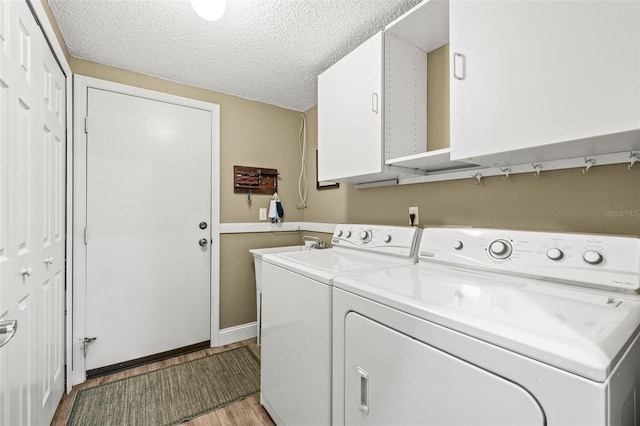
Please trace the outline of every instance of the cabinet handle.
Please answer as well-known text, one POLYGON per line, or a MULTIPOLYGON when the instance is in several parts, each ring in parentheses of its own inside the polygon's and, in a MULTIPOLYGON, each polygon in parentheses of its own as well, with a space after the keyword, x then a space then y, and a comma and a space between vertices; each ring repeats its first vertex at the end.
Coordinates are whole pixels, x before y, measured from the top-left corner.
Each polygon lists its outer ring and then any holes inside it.
POLYGON ((372 93, 372 111, 377 114, 378 112, 378 94, 376 93, 372 93))
POLYGON ((464 55, 459 53, 454 53, 453 58, 453 75, 455 79, 460 80, 464 80, 466 77, 466 60, 464 55))
POLYGON ((360 398, 359 409, 368 415, 369 413, 369 399, 368 372, 357 365, 357 372, 359 376, 360 386, 360 398))

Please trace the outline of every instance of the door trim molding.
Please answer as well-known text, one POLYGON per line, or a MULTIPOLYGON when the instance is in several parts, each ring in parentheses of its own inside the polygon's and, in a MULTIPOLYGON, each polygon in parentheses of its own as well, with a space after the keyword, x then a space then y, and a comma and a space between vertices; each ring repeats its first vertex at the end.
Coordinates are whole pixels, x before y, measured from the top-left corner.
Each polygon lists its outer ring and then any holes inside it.
POLYGON ((86 280, 87 276, 86 263, 86 246, 83 241, 86 222, 86 181, 87 173, 86 164, 87 152, 86 145, 85 120, 87 113, 87 100, 89 88, 114 92, 208 111, 212 113, 211 180, 212 184, 211 209, 211 295, 211 347, 220 346, 219 309, 220 278, 219 273, 220 251, 220 182, 219 178, 220 166, 220 105, 163 93, 79 75, 74 75, 73 84, 74 89, 73 134, 74 138, 73 155, 75 160, 73 164, 73 229, 72 237, 73 247, 73 284, 72 293, 73 301, 71 307, 73 318, 70 342, 72 361, 67 368, 71 369, 72 385, 86 381, 86 367, 82 344, 80 340, 86 334, 86 280))

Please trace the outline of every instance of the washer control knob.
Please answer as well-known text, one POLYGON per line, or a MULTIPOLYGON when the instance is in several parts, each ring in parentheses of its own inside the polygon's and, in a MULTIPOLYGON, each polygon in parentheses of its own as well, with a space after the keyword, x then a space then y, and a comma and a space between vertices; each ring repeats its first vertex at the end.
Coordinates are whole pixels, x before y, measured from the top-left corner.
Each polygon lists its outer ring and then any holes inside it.
POLYGON ((351 231, 346 231, 346 235, 345 236, 346 238, 350 238, 352 234, 351 231))
POLYGON ((460 240, 456 240, 453 244, 453 248, 456 250, 460 250, 462 249, 464 245, 462 241, 460 240))
POLYGON ((338 230, 337 232, 337 236, 340 237, 343 235, 343 231, 342 230, 338 230))
POLYGON ((386 243, 390 243, 392 240, 392 236, 389 234, 387 234, 384 239, 385 244, 386 243))
POLYGON ((546 253, 548 258, 555 261, 561 260, 564 256, 564 252, 559 249, 555 248, 550 248, 546 253))
POLYGON ((600 264, 603 260, 603 256, 598 252, 593 250, 589 250, 584 253, 583 256, 584 261, 590 264, 595 265, 600 264))
POLYGON ((488 251, 490 256, 495 259, 507 259, 511 255, 512 251, 512 247, 510 242, 502 239, 498 239, 490 243, 488 251))
POLYGON ((367 242, 371 240, 372 236, 372 235, 371 231, 368 230, 360 232, 359 236, 360 238, 363 242, 367 242))

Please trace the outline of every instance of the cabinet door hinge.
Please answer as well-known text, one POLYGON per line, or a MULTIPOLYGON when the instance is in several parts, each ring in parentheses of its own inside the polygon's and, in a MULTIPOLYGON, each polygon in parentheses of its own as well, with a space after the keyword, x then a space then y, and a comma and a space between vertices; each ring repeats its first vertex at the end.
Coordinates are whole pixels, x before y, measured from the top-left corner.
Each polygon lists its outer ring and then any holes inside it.
POLYGON ((84 129, 85 133, 89 134, 88 133, 88 124, 89 120, 88 117, 89 116, 85 117, 84 124, 84 129))
POLYGON ((84 243, 85 245, 88 244, 88 227, 85 227, 84 230, 84 243))

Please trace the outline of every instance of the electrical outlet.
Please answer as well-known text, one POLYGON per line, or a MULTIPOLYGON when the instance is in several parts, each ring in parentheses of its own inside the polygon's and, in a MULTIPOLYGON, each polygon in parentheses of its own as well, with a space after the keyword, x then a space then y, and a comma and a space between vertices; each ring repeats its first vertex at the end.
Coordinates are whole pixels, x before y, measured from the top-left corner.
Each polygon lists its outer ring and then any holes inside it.
POLYGON ((266 221, 267 219, 267 209, 265 208, 260 208, 259 211, 259 220, 262 221, 266 221))
POLYGON ((409 224, 414 226, 418 226, 419 224, 419 208, 417 207, 409 207, 409 224), (413 218, 413 222, 411 219, 411 215, 415 215, 413 218))

